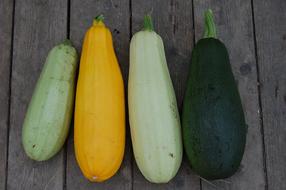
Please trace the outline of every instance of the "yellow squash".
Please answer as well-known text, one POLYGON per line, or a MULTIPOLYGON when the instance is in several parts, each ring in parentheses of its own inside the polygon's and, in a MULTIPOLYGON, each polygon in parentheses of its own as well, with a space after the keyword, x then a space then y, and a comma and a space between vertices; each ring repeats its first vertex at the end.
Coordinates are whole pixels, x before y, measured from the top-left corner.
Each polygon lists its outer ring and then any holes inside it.
POLYGON ((125 114, 124 91, 124 86, 121 73, 114 50, 110 30, 104 26, 102 15, 95 18, 92 25, 88 30, 85 36, 80 63, 80 68, 77 86, 75 109, 75 118, 74 139, 76 158, 79 165, 85 177, 92 181, 101 182, 113 176, 119 168, 123 159, 125 143, 125 114))

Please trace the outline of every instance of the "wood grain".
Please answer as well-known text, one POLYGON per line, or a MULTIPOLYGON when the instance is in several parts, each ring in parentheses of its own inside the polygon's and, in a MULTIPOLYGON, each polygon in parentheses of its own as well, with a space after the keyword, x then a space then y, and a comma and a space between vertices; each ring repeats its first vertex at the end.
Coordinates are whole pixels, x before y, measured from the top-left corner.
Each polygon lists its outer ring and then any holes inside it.
MULTIPOLYGON (((215 17, 215 21, 219 39, 222 40, 228 49, 230 57, 231 66, 237 82, 248 126, 248 130, 246 147, 244 157, 239 170, 235 175, 222 181, 213 181, 212 183, 216 185, 218 189, 239 190, 244 190, 248 189, 255 190, 261 190, 265 189, 265 178, 263 162, 263 146, 260 121, 259 106, 255 53, 251 7, 251 0, 245 0, 231 1, 223 0, 217 1, 207 0, 203 1, 195 0, 194 2, 196 41, 202 37, 204 24, 204 11, 210 8, 212 9, 215 17)), ((215 187, 203 181, 202 186, 202 190, 216 189, 215 187)))
MULTIPOLYGON (((143 19, 144 15, 149 13, 152 16, 155 30, 162 38, 164 42, 168 65, 170 73, 173 83, 177 98, 179 109, 181 112, 183 98, 185 90, 189 64, 190 64, 190 57, 193 44, 193 31, 192 8, 192 1, 166 0, 156 1, 148 0, 146 1, 134 0, 132 2, 132 32, 133 34, 143 28, 143 19)), ((133 184, 133 188, 137 190, 144 189, 182 189, 190 189, 196 190, 200 189, 200 183, 198 178, 191 171, 186 159, 183 159, 182 165, 176 177, 172 181, 167 184, 158 185, 149 183, 142 175, 136 165, 136 161, 132 162, 134 167, 133 171, 134 175, 133 184)))
MULTIPOLYGON (((129 1, 125 0, 115 1, 116 0, 102 1, 98 1, 88 0, 84 1, 78 0, 71 0, 70 19, 70 36, 78 51, 80 53, 85 32, 91 25, 94 17, 100 14, 104 15, 105 19, 104 21, 107 27, 109 27, 112 34, 113 35, 114 45, 118 60, 124 77, 125 87, 127 87, 128 64, 129 40, 130 35, 129 30, 129 1)), ((72 190, 76 190, 117 189, 127 190, 132 188, 132 178, 131 159, 130 154, 131 150, 130 139, 129 141, 130 136, 127 130, 126 139, 126 145, 124 157, 124 160, 118 173, 110 179, 102 183, 92 183, 85 179, 79 168, 74 155, 73 133, 71 134, 68 143, 67 166, 67 189, 72 190)), ((128 131, 129 126, 126 126, 128 131)))
POLYGON ((257 44, 257 51, 260 83, 261 101, 263 120, 264 136, 268 184, 268 190, 279 190, 286 189, 286 109, 286 29, 286 0, 275 0, 271 1, 261 0, 255 0, 253 1, 255 21, 255 29, 257 44))
POLYGON ((51 160, 44 162, 35 162, 29 159, 24 152, 21 142, 21 132, 24 116, 36 82, 38 78, 48 52, 52 47, 66 38, 67 21, 67 1, 37 0, 39 1, 27 0, 16 1, 15 13, 14 32, 13 54, 11 92, 10 132, 9 141, 8 170, 7 190, 33 190, 46 189, 63 190, 64 160, 63 153, 61 152, 51 160))
POLYGON ((0 157, 0 189, 5 189, 6 183, 6 167, 7 159, 8 127, 9 113, 10 77, 11 50, 12 35, 13 13, 13 1, 7 0, 2 0, 0 3, 0 45, 0 79, 1 83, 0 88, 0 148, 1 152, 0 157))

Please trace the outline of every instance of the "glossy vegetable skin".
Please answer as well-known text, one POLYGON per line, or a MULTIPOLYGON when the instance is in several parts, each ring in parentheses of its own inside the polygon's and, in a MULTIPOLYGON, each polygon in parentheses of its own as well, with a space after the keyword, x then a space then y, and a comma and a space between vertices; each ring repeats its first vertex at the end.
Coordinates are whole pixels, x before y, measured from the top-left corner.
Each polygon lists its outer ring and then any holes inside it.
POLYGON ((70 41, 66 40, 66 41, 54 47, 49 53, 40 76, 38 80, 25 117, 22 133, 22 142, 26 153, 31 159, 39 161, 47 160, 56 154, 62 147, 66 139, 70 125, 73 107, 75 83, 75 73, 77 66, 77 54, 75 48, 72 47, 70 41))
POLYGON ((150 17, 146 16, 144 20, 144 30, 136 33, 132 38, 130 46, 130 65, 128 87, 128 92, 129 116, 132 142, 135 160, 140 170, 146 179, 154 183, 166 183, 172 179, 176 174, 180 166, 182 158, 182 146, 180 121, 178 112, 176 99, 165 56, 163 42, 160 36, 153 31, 152 23, 150 17))
POLYGON ((239 94, 231 68, 227 49, 221 41, 215 38, 216 36, 213 19, 212 18, 212 13, 210 10, 206 12, 206 28, 205 38, 198 41, 193 50, 192 55, 192 62, 190 66, 190 70, 187 88, 184 100, 182 121, 183 123, 183 136, 185 149, 193 170, 205 179, 219 179, 229 177, 236 172, 241 162, 244 151, 246 139, 246 124, 239 94))
POLYGON ((108 179, 114 175, 119 168, 123 158, 125 143, 125 115, 124 88, 122 76, 113 47, 111 34, 108 28, 105 27, 102 16, 95 18, 93 24, 88 30, 85 35, 82 51, 77 87, 75 113, 75 118, 74 139, 76 158, 79 165, 85 177, 92 181, 100 182, 108 179))

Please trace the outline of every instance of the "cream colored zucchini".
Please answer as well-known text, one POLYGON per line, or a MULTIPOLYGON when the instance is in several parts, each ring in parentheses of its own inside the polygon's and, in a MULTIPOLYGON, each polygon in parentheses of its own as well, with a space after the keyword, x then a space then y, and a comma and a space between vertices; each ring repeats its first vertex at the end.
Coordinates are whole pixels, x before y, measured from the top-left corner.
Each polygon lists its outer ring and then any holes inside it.
POLYGON ((75 76, 77 65, 77 54, 75 48, 72 47, 70 41, 66 41, 54 47, 49 53, 39 79, 38 80, 31 100, 24 121, 22 135, 22 141, 26 154, 32 159, 39 161, 47 160, 57 153, 61 148, 64 143, 68 133, 73 109, 75 82, 75 76))
POLYGON ((179 116, 176 99, 172 83, 168 69, 165 56, 163 43, 161 37, 153 31, 152 23, 150 16, 146 16, 144 20, 144 30, 137 33, 132 37, 130 48, 130 65, 128 87, 129 116, 132 140, 134 155, 138 166, 145 178, 151 182, 158 183, 165 183, 172 179, 176 174, 180 166, 182 158, 182 149, 181 130, 179 116))

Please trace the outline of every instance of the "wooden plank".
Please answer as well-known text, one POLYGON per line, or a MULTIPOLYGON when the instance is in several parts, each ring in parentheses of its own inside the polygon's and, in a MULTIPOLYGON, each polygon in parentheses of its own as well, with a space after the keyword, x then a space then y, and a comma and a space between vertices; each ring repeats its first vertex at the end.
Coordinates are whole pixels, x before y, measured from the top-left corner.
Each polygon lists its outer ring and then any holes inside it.
POLYGON ((6 170, 7 156, 8 126, 9 108, 10 82, 10 78, 11 48, 12 37, 13 11, 13 1, 7 0, 2 0, 0 3, 0 45, 1 43, 0 50, 0 79, 1 83, 0 90, 0 148, 1 152, 0 157, 0 189, 5 189, 6 183, 6 170))
MULTIPOLYGON (((191 52, 193 45, 193 31, 192 8, 192 1, 166 0, 157 1, 147 0, 148 1, 132 0, 132 30, 133 34, 141 29, 143 24, 143 18, 145 14, 150 13, 152 16, 156 32, 161 36, 164 42, 168 65, 170 73, 173 83, 177 98, 179 109, 181 112, 183 98, 185 90, 188 71, 188 67, 190 63, 191 52)), ((134 168, 133 170, 134 176, 133 188, 137 190, 144 189, 182 189, 194 189, 192 190, 200 189, 200 185, 199 178, 192 174, 189 165, 185 159, 184 159, 181 167, 176 177, 170 182, 164 185, 157 185, 149 183, 142 175, 136 165, 135 160, 133 164, 134 168)))
POLYGON ((63 153, 61 152, 51 160, 44 162, 36 162, 29 159, 25 154, 21 144, 21 132, 24 116, 36 82, 38 78, 48 52, 52 47, 66 38, 67 28, 67 1, 56 1, 50 0, 42 1, 26 0, 16 1, 15 12, 13 54, 11 89, 10 135, 9 138, 8 173, 7 190, 31 190, 48 189, 59 190, 63 189, 64 163, 63 153))
POLYGON ((271 1, 263 0, 254 0, 254 7, 255 29, 257 44, 257 49, 260 83, 261 101, 263 120, 264 136, 268 184, 268 188, 272 190, 277 190, 286 189, 286 141, 286 74, 286 25, 286 0, 275 0, 271 1))
MULTIPOLYGON (((70 35, 71 39, 76 46, 78 52, 80 52, 85 32, 91 26, 93 18, 99 14, 103 14, 105 18, 105 23, 110 29, 113 35, 114 45, 121 69, 122 70, 125 83, 125 87, 127 87, 128 62, 129 42, 129 38, 130 34, 129 29, 129 0, 111 1, 97 1, 89 0, 85 1, 77 0, 72 0, 71 2, 70 35)), ((108 189, 121 189, 127 190, 132 188, 132 181, 131 158, 130 154, 131 150, 130 139, 129 141, 130 136, 128 130, 125 138, 127 138, 125 154, 124 155, 124 160, 120 169, 117 174, 110 179, 102 183, 92 183, 85 179, 82 174, 75 159, 73 139, 73 134, 71 134, 68 143, 67 166, 67 189, 70 190, 108 189)), ((129 127, 126 126, 127 130, 129 127)))
MULTIPOLYGON (((229 52, 231 64, 239 89, 248 126, 247 142, 244 157, 239 171, 234 176, 223 181, 214 181, 213 183, 220 189, 246 190, 244 189, 260 190, 265 189, 265 178, 263 162, 263 146, 259 110, 259 105, 256 67, 252 17, 251 2, 250 0, 227 1, 227 0, 216 1, 208 0, 203 1, 195 0, 194 3, 195 21, 195 32, 196 40, 199 40, 203 36, 204 18, 204 11, 210 8, 213 10, 219 39, 223 41, 227 47, 229 52)), ((203 190, 215 189, 214 187, 203 181, 202 186, 203 190)))

